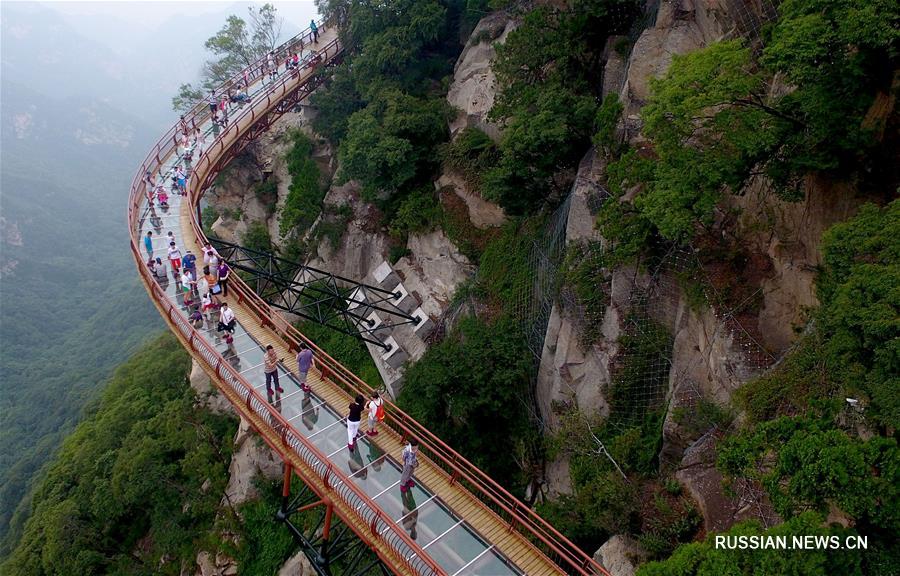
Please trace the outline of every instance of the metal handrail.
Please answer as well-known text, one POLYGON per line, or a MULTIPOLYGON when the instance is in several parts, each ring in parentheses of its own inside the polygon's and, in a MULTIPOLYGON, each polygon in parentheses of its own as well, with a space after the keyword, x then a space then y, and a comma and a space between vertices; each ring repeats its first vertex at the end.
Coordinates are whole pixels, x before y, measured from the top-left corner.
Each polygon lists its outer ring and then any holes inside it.
MULTIPOLYGON (((465 482, 470 491, 486 507, 508 517, 510 526, 531 539, 537 550, 550 554, 557 563, 578 574, 608 573, 600 565, 561 534, 545 520, 426 428, 388 400, 386 404, 389 425, 406 437, 417 437, 420 441, 420 450, 454 481, 465 482)), ((368 394, 374 389, 359 378, 286 321, 236 276, 231 287, 257 316, 268 323, 294 348, 302 341, 315 350, 317 366, 328 371, 333 381, 352 394, 368 394)), ((176 146, 178 127, 176 124, 161 138, 150 152, 132 182, 132 198, 128 212, 131 234, 132 251, 142 271, 142 278, 153 295, 158 287, 147 271, 138 246, 134 216, 138 211, 142 197, 139 190, 144 172, 155 162, 156 169, 176 146)), ((201 181, 198 175, 210 169, 212 160, 236 144, 238 135, 252 127, 256 120, 258 101, 235 117, 231 125, 207 149, 195 165, 189 188, 191 206, 197 206, 203 191, 197 186, 201 181), (243 125, 249 115, 250 123, 243 125)), ((277 103, 295 88, 308 81, 316 73, 314 65, 311 74, 283 75, 280 82, 268 84, 263 112, 271 108, 273 101, 277 103)), ((326 63, 340 53, 341 48, 338 40, 334 39, 319 52, 326 63)), ((193 210, 190 219, 196 236, 203 244, 207 240, 193 210)), ((260 406, 268 406, 239 375, 231 375, 253 392, 260 406)), ((230 366, 216 351, 211 349, 216 366, 230 366)), ((276 414, 272 416, 290 431, 290 425, 276 414)), ((159 303, 171 306, 163 294, 159 303)), ((359 494, 363 501, 374 505, 365 495, 359 494)), ((405 532, 399 535, 401 541, 408 538, 405 532)), ((273 414, 270 406, 265 412, 273 414)), ((305 34, 301 33, 288 43, 305 34)), ((305 445, 301 439, 297 446, 305 445)), ((325 457, 322 465, 328 465, 325 457)), ((438 566, 430 566, 439 572, 438 566)), ((195 111, 191 121, 198 115, 195 111)))

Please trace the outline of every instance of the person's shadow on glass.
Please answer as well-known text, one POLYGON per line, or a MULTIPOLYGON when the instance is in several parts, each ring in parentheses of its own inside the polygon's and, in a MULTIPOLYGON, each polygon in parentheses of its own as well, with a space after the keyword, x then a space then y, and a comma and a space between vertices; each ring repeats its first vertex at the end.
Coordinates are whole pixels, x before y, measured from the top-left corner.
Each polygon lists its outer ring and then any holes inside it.
POLYGON ((408 490, 401 493, 401 499, 403 506, 403 511, 404 515, 401 522, 404 528, 409 534, 411 539, 417 540, 417 527, 418 513, 417 506, 413 494, 413 490, 408 490))

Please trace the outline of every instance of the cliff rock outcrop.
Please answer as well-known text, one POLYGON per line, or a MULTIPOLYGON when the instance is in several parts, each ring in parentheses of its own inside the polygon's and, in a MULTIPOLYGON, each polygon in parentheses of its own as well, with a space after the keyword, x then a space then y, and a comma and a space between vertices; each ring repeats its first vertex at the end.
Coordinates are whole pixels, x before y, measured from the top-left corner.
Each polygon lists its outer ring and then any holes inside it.
POLYGON ((500 135, 499 127, 487 119, 487 115, 493 105, 496 89, 495 84, 496 78, 491 68, 491 62, 495 55, 494 43, 503 43, 511 30, 515 28, 517 22, 511 19, 507 11, 498 11, 487 16, 479 21, 472 33, 455 66, 453 81, 449 89, 447 97, 448 102, 458 110, 458 115, 450 124, 451 133, 454 134, 466 127, 477 127, 496 140, 500 135))

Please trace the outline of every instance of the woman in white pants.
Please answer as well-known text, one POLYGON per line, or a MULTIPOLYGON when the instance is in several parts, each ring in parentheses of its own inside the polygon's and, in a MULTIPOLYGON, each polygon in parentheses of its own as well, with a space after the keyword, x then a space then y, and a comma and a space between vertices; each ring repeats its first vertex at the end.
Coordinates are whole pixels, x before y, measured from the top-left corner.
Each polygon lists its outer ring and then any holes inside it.
POLYGON ((354 403, 349 404, 349 414, 347 420, 348 443, 348 447, 351 452, 355 451, 356 440, 360 435, 359 430, 362 412, 364 409, 364 399, 361 395, 357 395, 354 403))

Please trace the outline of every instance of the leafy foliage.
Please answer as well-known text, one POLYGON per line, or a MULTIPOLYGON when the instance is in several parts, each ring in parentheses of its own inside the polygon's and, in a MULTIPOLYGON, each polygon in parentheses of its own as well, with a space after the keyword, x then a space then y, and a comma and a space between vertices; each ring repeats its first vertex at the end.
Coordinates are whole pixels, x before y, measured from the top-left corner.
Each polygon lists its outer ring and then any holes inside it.
POLYGON ((900 400, 897 393, 900 370, 900 201, 895 201, 881 210, 872 205, 864 206, 857 217, 831 228, 823 238, 824 271, 817 284, 817 292, 822 305, 819 317, 821 331, 825 337, 830 377, 844 386, 850 393, 862 395, 868 404, 869 419, 890 429, 900 427, 900 400))
POLYGON ((245 247, 252 250, 263 252, 272 252, 272 241, 268 229, 264 223, 260 221, 254 221, 249 224, 241 239, 241 244, 245 247))
POLYGON ((392 236, 405 239, 409 233, 423 233, 434 229, 440 222, 442 213, 441 208, 433 188, 416 189, 409 194, 401 201, 394 218, 389 229, 392 236))
POLYGON ((6 574, 17 575, 113 573, 126 574, 165 573, 180 574, 182 562, 194 562, 197 542, 204 528, 212 525, 226 478, 235 421, 195 408, 196 398, 186 379, 190 360, 174 336, 166 334, 147 346, 117 370, 99 402, 65 443, 34 496, 32 517, 27 522, 22 541, 2 568, 6 574), (212 485, 200 490, 206 480, 212 485))
POLYGON ((213 36, 206 40, 204 47, 214 56, 203 64, 201 86, 196 86, 188 83, 180 85, 178 94, 172 98, 173 109, 177 111, 185 111, 190 109, 205 96, 205 92, 226 81, 259 59, 278 45, 283 21, 277 14, 277 10, 272 4, 266 3, 259 7, 248 6, 248 21, 236 15, 230 15, 221 29, 213 36))
POLYGON ((322 12, 336 18, 341 25, 342 40, 353 53, 349 62, 338 68, 324 90, 314 95, 311 102, 321 110, 314 122, 314 128, 339 146, 340 178, 360 180, 368 199, 384 198, 425 185, 436 165, 435 147, 447 139, 450 110, 436 81, 450 71, 460 48, 450 23, 456 22, 460 9, 457 2, 430 0, 425 1, 397 0, 375 4, 346 0, 328 0, 318 3, 322 12))
MULTIPOLYGON (((860 553, 852 551, 828 550, 787 550, 774 553, 770 550, 739 550, 717 549, 714 544, 715 535, 709 535, 706 540, 681 546, 669 559, 661 562, 651 562, 639 568, 637 575, 642 576, 697 576, 714 574, 743 575, 791 574, 806 575, 839 573, 846 574, 861 574, 860 553)), ((730 537, 771 536, 787 536, 788 540, 794 535, 803 536, 836 536, 842 540, 856 531, 834 526, 824 526, 821 517, 814 513, 807 512, 773 528, 764 530, 754 521, 739 523, 723 534, 730 537)))
MULTIPOLYGON (((877 175, 888 169, 874 162, 877 137, 895 110, 870 114, 870 107, 877 93, 889 93, 896 61, 900 8, 885 0, 846 1, 794 0, 779 5, 779 15, 759 60, 740 40, 723 41, 685 55, 676 56, 664 77, 651 82, 651 99, 642 111, 644 133, 652 143, 655 158, 648 160, 651 166, 638 172, 643 189, 636 199, 628 223, 640 226, 616 229, 617 218, 606 218, 604 232, 610 239, 649 227, 671 241, 683 242, 695 235, 697 227, 710 225, 714 208, 724 192, 736 193, 753 174, 766 174, 784 199, 798 199, 802 194, 800 177, 809 172, 826 172, 839 178, 878 181, 877 175), (780 82, 791 83, 790 89, 771 89, 780 82)), ((617 179, 636 173, 610 166, 611 186, 623 186, 617 179)), ((621 161, 634 168, 634 156, 627 156, 621 161)))
POLYGON ((476 191, 480 191, 482 187, 482 177, 485 172, 495 165, 498 159, 498 153, 496 145, 487 134, 475 127, 467 127, 460 132, 450 143, 443 146, 441 152, 445 166, 462 173, 471 187, 476 191))
POLYGON ((407 369, 405 384, 398 398, 400 407, 505 486, 521 486, 522 472, 515 459, 522 444, 535 433, 530 424, 526 388, 528 384, 529 354, 516 324, 512 319, 504 317, 491 324, 474 318, 465 318, 447 339, 429 349, 421 359, 407 369))
POLYGON ((503 122, 505 128, 499 147, 498 163, 483 174, 483 192, 485 197, 498 202, 512 214, 527 213, 536 209, 550 196, 561 193, 555 177, 561 171, 572 167, 589 144, 597 111, 596 78, 600 72, 599 56, 607 36, 627 28, 635 12, 636 4, 630 0, 596 0, 571 3, 569 10, 562 11, 549 7, 539 7, 525 14, 522 24, 509 34, 505 43, 497 46, 497 56, 492 67, 496 74, 500 90, 490 114, 492 118, 503 122))
POLYGON ((322 210, 322 202, 326 191, 321 181, 321 175, 318 167, 312 158, 313 142, 299 130, 294 130, 290 135, 293 145, 286 155, 287 168, 291 178, 289 189, 279 216, 279 232, 282 239, 290 234, 301 236, 312 224, 322 210))
POLYGON ((364 192, 372 199, 380 192, 392 193, 402 188, 418 175, 429 174, 433 168, 434 148, 446 139, 449 108, 444 99, 415 97, 398 91, 384 91, 364 109, 354 113, 348 120, 349 129, 340 149, 339 155, 341 166, 340 178, 344 180, 355 179, 362 183, 364 192))

